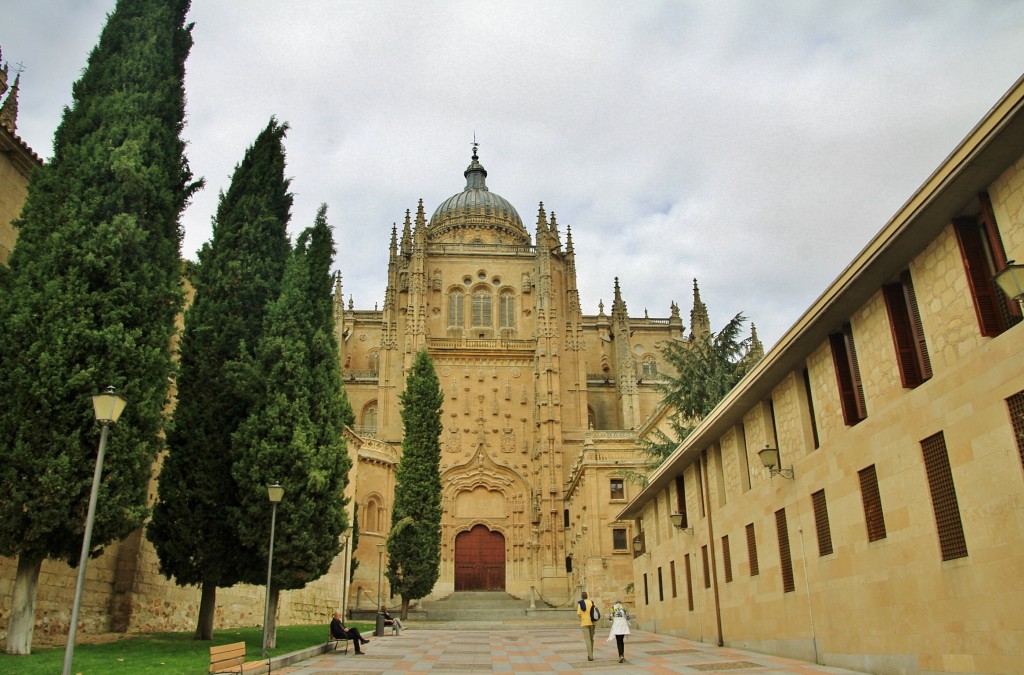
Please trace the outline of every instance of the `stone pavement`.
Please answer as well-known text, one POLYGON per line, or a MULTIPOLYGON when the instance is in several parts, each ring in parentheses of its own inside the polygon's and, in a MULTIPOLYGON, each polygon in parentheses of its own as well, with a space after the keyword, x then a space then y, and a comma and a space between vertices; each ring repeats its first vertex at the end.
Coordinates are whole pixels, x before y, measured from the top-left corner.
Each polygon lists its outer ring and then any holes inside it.
POLYGON ((580 628, 559 626, 529 627, 503 626, 497 629, 456 629, 450 621, 433 628, 420 624, 402 631, 401 635, 372 638, 363 655, 334 653, 319 655, 273 672, 294 675, 328 675, 342 673, 352 675, 392 673, 612 673, 679 673, 718 672, 784 675, 822 673, 850 675, 851 671, 736 649, 720 648, 703 643, 636 630, 626 638, 626 663, 619 664, 614 640, 607 643, 607 627, 595 637, 594 662, 588 662, 580 628))

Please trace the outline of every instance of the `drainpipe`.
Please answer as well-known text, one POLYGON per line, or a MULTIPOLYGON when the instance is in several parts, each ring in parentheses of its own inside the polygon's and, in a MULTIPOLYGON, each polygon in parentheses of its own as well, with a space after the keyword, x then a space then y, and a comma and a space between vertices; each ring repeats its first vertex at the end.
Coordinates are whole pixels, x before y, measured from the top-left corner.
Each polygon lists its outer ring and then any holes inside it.
POLYGON ((701 472, 704 484, 704 495, 707 518, 712 582, 718 637, 717 645, 720 647, 724 646, 720 603, 715 550, 715 543, 707 466, 707 449, 701 452, 701 472))

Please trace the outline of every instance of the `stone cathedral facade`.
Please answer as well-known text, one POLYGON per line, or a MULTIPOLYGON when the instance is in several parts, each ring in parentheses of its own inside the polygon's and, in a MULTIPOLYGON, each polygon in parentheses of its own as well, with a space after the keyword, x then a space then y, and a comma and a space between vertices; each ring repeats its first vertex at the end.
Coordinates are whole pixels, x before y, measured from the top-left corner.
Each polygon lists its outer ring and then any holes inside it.
MULTIPOLYGON (((403 226, 391 232, 384 306, 370 310, 355 309, 351 300, 345 305, 341 274, 336 281, 336 319, 344 383, 357 420, 351 444, 357 456, 354 480, 360 530, 359 550, 352 552, 362 563, 349 598, 350 606, 368 607, 377 583, 375 545, 386 538, 402 432, 398 398, 415 353, 423 348, 431 355, 444 393, 441 472, 443 489, 442 564, 434 598, 461 590, 504 590, 524 598, 533 591, 550 604, 562 604, 581 589, 605 585, 608 592, 622 592, 632 579, 630 542, 632 525, 613 518, 636 487, 626 478, 643 465, 634 433, 659 404, 659 342, 684 339, 684 326, 675 302, 667 318, 630 317, 616 279, 610 312, 601 304, 597 314, 584 314, 579 304, 572 230, 560 230, 555 215, 539 205, 532 237, 513 205, 487 187, 487 174, 474 147, 463 190, 440 204, 429 218, 421 200, 415 212, 407 211, 403 226)), ((694 329, 709 330, 707 315, 695 286, 694 329)))

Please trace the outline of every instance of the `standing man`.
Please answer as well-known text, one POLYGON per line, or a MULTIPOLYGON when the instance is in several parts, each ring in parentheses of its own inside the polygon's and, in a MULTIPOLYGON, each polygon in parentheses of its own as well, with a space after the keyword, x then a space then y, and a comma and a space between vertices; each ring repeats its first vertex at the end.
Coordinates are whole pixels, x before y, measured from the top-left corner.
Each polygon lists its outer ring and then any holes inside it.
POLYGON ((591 609, 594 603, 588 599, 588 593, 584 591, 578 604, 577 613, 580 618, 580 623, 584 641, 587 649, 588 657, 588 661, 593 661, 593 646, 595 626, 591 616, 591 609))

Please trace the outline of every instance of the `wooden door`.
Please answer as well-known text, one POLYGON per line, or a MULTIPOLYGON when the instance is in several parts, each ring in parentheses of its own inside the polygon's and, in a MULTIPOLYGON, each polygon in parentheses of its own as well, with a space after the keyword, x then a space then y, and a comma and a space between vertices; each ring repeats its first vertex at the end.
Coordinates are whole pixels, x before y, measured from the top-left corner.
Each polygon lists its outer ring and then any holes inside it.
POLYGON ((476 525, 469 531, 458 534, 455 543, 455 591, 505 590, 505 544, 503 535, 499 532, 491 531, 484 525, 476 525))

